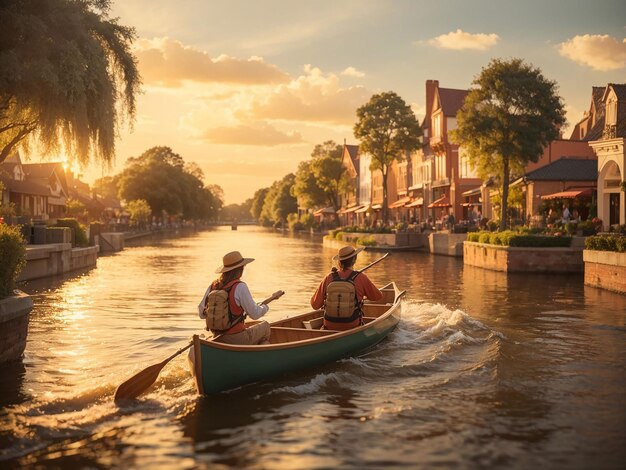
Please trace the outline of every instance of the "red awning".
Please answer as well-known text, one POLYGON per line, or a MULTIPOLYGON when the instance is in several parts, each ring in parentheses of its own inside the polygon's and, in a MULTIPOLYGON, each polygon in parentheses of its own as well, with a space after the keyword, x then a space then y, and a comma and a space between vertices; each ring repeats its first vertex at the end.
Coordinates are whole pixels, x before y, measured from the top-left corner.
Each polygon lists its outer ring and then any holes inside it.
POLYGON ((403 207, 403 206, 411 201, 411 198, 409 197, 404 197, 396 201, 389 206, 389 208, 396 208, 403 207))
POLYGON ((430 204, 428 206, 429 209, 434 208, 440 208, 451 207, 451 204, 450 204, 447 196, 443 196, 430 204))
POLYGON ((418 198, 406 205, 407 208, 418 207, 423 206, 423 198, 418 198))
POLYGON ((587 188, 589 189, 574 190, 564 191, 547 195, 541 196, 541 199, 557 199, 561 198, 566 199, 571 199, 579 197, 591 197, 593 193, 593 188, 587 188))

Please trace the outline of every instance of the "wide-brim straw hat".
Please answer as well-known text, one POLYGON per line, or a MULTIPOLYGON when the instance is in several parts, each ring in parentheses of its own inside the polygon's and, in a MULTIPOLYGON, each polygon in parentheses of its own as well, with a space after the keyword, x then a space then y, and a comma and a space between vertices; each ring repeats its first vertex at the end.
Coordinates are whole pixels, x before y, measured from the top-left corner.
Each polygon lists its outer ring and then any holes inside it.
POLYGON ((244 258, 239 251, 230 252, 223 256, 223 262, 222 266, 218 267, 215 272, 218 273, 224 273, 236 269, 254 261, 254 258, 244 258))
POLYGON ((351 246, 346 246, 338 249, 338 254, 333 257, 333 261, 342 261, 350 258, 354 256, 363 251, 364 247, 355 248, 351 246))

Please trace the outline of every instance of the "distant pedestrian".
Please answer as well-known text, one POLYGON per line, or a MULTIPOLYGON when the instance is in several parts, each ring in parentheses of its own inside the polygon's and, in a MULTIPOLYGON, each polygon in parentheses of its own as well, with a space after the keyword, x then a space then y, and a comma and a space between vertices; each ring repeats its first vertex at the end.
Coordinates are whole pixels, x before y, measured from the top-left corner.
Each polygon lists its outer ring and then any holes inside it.
POLYGON ((570 221, 571 215, 569 210, 567 206, 565 205, 563 205, 563 209, 562 218, 563 223, 567 223, 570 221))

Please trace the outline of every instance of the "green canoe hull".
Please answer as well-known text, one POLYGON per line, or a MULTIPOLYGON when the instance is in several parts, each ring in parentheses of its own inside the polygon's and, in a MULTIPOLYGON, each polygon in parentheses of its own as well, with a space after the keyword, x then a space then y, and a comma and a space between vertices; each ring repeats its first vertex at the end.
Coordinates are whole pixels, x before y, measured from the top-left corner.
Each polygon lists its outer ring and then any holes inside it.
POLYGON ((195 373, 198 390, 201 394, 213 394, 287 373, 329 363, 348 356, 352 356, 371 348, 382 340, 397 326, 401 316, 401 305, 399 300, 383 315, 370 323, 352 330, 313 339, 272 345, 244 346, 227 345, 204 340, 194 336, 195 373))

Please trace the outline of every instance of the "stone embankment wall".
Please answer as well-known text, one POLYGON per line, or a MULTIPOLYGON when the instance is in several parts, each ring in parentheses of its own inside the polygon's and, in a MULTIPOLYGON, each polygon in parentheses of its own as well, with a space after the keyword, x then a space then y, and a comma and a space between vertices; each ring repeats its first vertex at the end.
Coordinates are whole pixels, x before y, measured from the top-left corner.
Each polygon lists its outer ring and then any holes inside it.
POLYGON ((626 294, 626 253, 621 253, 604 251, 584 250, 583 254, 585 275, 584 274, 584 284, 620 293, 626 294))
POLYGON ((459 234, 440 232, 434 232, 429 235, 429 249, 432 254, 443 255, 458 257, 464 257, 463 247, 463 243, 467 238, 467 233, 459 234))
POLYGON ((99 247, 95 246, 83 248, 72 248, 71 243, 57 243, 53 244, 28 246, 26 253, 26 264, 17 281, 23 281, 58 275, 72 271, 91 267, 96 265, 99 247))
POLYGON ((499 246, 474 242, 465 242, 463 246, 464 264, 502 272, 540 272, 563 273, 577 273, 583 271, 583 263, 582 248, 535 248, 499 246))
POLYGON ((29 314, 33 306, 33 302, 31 297, 20 291, 15 291, 16 295, 0 300, 0 363, 16 360, 20 358, 25 348, 28 329, 29 314))
POLYGON ((418 233, 392 233, 388 234, 376 233, 342 232, 342 239, 340 240, 333 238, 324 237, 323 242, 323 246, 335 248, 339 248, 348 244, 357 246, 357 240, 365 238, 376 241, 376 245, 367 247, 368 250, 402 249, 409 250, 421 248, 425 245, 426 235, 418 233))

